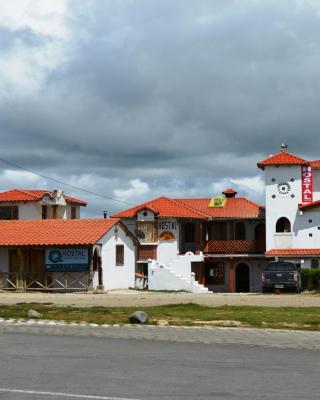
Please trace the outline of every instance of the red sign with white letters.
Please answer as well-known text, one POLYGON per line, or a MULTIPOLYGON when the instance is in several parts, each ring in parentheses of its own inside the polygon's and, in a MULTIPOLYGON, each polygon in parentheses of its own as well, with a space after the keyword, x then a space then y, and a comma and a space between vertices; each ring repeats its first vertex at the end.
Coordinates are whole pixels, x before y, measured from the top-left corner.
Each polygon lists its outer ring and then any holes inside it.
POLYGON ((313 201, 312 181, 312 168, 309 166, 302 166, 302 203, 309 203, 313 201))

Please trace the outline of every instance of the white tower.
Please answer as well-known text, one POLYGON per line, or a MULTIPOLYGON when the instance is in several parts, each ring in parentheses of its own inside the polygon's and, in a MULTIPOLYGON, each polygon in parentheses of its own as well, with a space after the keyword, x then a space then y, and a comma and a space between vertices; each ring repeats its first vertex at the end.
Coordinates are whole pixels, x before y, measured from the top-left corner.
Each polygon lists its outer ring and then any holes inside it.
POLYGON ((320 161, 308 161, 292 154, 288 153, 285 146, 280 152, 258 163, 258 167, 265 170, 266 203, 266 245, 267 255, 272 255, 288 259, 294 259, 306 267, 312 265, 312 259, 320 257, 320 161))

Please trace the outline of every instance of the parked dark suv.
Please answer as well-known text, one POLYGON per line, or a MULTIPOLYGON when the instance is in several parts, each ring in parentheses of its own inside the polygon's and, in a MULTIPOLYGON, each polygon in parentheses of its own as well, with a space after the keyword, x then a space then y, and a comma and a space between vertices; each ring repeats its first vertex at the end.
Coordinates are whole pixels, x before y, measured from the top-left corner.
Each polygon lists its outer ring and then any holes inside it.
POLYGON ((300 267, 290 262, 280 261, 275 262, 270 262, 264 269, 262 273, 262 289, 263 293, 264 293, 280 289, 290 291, 294 291, 298 293, 301 291, 301 284, 300 267))

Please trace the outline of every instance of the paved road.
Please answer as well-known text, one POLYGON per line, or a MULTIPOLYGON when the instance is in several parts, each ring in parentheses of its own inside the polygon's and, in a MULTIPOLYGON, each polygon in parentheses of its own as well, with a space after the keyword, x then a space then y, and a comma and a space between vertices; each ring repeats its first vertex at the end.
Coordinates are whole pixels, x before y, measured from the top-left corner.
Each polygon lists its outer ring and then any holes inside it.
POLYGON ((259 346, 189 343, 82 336, 61 336, 14 333, 1 333, 0 338, 0 400, 24 400, 93 399, 106 400, 127 398, 143 400, 220 399, 228 400, 247 399, 251 400, 262 399, 315 399, 320 388, 319 378, 320 352, 315 350, 287 348, 268 348, 259 346))

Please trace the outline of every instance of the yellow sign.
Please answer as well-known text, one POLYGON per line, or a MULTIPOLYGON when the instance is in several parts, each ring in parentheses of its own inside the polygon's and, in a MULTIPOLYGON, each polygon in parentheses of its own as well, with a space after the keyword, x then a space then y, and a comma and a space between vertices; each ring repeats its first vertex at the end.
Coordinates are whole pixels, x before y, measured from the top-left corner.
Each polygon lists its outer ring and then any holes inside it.
POLYGON ((222 196, 215 196, 210 200, 209 207, 224 207, 226 200, 226 198, 222 196))

